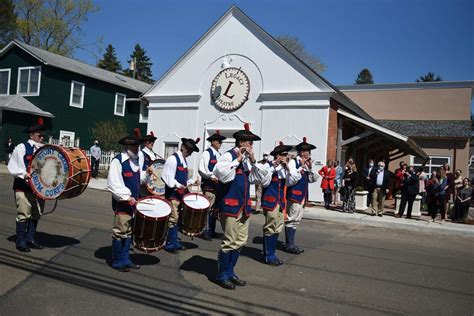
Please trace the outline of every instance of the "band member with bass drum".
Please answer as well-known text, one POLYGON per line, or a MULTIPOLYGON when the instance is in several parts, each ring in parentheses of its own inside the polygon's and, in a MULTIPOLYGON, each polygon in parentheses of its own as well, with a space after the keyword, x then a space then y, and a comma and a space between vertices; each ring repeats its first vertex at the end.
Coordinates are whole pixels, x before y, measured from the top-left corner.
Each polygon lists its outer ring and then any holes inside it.
POLYGON ((217 129, 214 134, 205 139, 210 142, 211 146, 206 150, 202 154, 199 166, 199 173, 202 179, 201 182, 201 188, 203 193, 209 200, 211 207, 208 218, 207 228, 201 236, 202 239, 209 240, 215 239, 216 217, 217 217, 216 210, 216 196, 218 188, 218 178, 212 173, 218 160, 221 156, 219 150, 222 145, 222 142, 227 138, 219 134, 221 133, 217 129))
POLYGON ((16 222, 16 249, 22 252, 30 252, 30 249, 43 249, 43 246, 38 243, 35 238, 38 222, 44 209, 44 200, 35 196, 29 184, 31 177, 28 171, 33 155, 39 148, 43 146, 45 128, 41 117, 37 122, 23 131, 29 135, 29 139, 23 143, 18 144, 13 151, 11 158, 8 164, 8 171, 14 177, 13 187, 17 211, 16 222))
POLYGON ((165 198, 170 202, 172 210, 169 219, 169 227, 165 250, 175 254, 180 250, 187 250, 178 239, 178 234, 179 210, 181 206, 184 195, 188 193, 187 186, 193 184, 193 180, 188 178, 188 164, 186 160, 193 152, 199 152, 197 145, 200 141, 199 137, 195 140, 186 138, 181 138, 182 143, 179 151, 168 157, 164 165, 162 173, 162 179, 165 184, 165 198))
POLYGON ((140 184, 145 180, 145 172, 143 168, 144 161, 143 156, 139 152, 139 146, 142 142, 140 131, 137 127, 134 131, 134 136, 127 136, 119 140, 119 144, 123 145, 123 151, 119 154, 111 161, 107 182, 107 188, 112 194, 112 208, 114 212, 114 217, 112 241, 112 267, 121 272, 128 272, 130 268, 139 270, 140 266, 132 262, 129 257, 129 252, 132 240, 132 220, 136 207, 136 203, 139 197, 140 184))
POLYGON ((264 262, 273 266, 278 266, 283 264, 275 254, 278 238, 284 227, 284 218, 286 214, 286 181, 289 170, 288 163, 288 153, 292 148, 292 146, 288 146, 281 143, 272 150, 270 154, 275 158, 270 162, 266 162, 263 166, 267 172, 266 176, 262 180, 262 207, 264 211, 265 221, 263 228, 263 244, 264 262))
POLYGON ((295 147, 298 153, 297 157, 289 161, 289 174, 287 180, 287 189, 288 209, 287 217, 285 224, 286 251, 292 254, 300 254, 305 250, 296 246, 294 241, 297 227, 299 226, 304 212, 304 206, 308 199, 309 184, 317 181, 318 177, 317 173, 314 172, 312 167, 311 150, 316 149, 316 146, 308 143, 306 137, 304 137, 302 142, 295 147))
POLYGON ((219 199, 218 204, 220 221, 224 235, 218 255, 218 268, 217 283, 226 289, 235 289, 235 286, 244 286, 246 282, 238 278, 234 271, 237 262, 239 257, 241 248, 246 244, 248 238, 249 220, 251 213, 250 184, 261 181, 261 176, 256 161, 253 149, 253 142, 261 140, 260 137, 251 132, 248 124, 246 123, 244 129, 233 134, 235 141, 235 147, 223 154, 217 163, 213 172, 220 182, 218 195, 219 199))

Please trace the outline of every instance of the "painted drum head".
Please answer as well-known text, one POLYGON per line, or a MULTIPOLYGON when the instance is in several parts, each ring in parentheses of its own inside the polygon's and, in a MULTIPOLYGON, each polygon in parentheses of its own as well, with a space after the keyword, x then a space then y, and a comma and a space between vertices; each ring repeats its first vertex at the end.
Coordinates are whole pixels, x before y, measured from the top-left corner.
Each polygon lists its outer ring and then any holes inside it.
POLYGON ((52 146, 44 146, 36 152, 31 162, 30 169, 31 178, 30 183, 31 186, 36 195, 44 199, 57 199, 64 191, 68 184, 69 179, 70 167, 69 157, 62 151, 60 147, 52 146))
POLYGON ((137 202, 136 206, 136 210, 145 216, 155 218, 160 218, 168 216, 171 212, 171 208, 169 204, 165 201, 161 199, 157 198, 143 198, 137 202))
POLYGON ((146 175, 145 182, 146 187, 149 192, 154 195, 164 195, 165 191, 165 184, 161 178, 161 176, 165 160, 161 159, 157 159, 152 162, 148 168, 148 171, 146 175))
POLYGON ((210 207, 210 203, 208 199, 203 195, 198 193, 191 193, 184 196, 183 201, 185 205, 193 209, 198 209, 202 210, 207 209, 210 207))

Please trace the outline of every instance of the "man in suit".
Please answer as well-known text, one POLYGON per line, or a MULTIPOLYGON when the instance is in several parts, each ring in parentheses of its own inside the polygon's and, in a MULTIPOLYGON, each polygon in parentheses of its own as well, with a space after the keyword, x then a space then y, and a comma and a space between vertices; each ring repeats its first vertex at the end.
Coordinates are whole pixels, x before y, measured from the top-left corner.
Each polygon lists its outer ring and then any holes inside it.
POLYGON ((383 216, 384 208, 385 197, 389 191, 388 187, 389 177, 389 172, 385 169, 385 165, 384 161, 379 161, 377 169, 373 167, 369 176, 371 180, 370 187, 373 188, 372 201, 372 215, 383 216))
POLYGON ((419 180, 418 176, 415 172, 413 166, 410 166, 407 171, 404 172, 403 179, 402 195, 398 214, 395 216, 399 218, 403 216, 404 210, 408 202, 407 214, 406 218, 411 218, 412 209, 416 196, 419 192, 419 180))
POLYGON ((367 196, 367 206, 370 206, 372 202, 372 197, 374 189, 373 185, 372 187, 372 183, 371 174, 376 171, 377 171, 377 169, 374 165, 374 161, 373 159, 369 159, 367 167, 363 169, 363 174, 364 180, 363 185, 364 183, 364 190, 368 191, 369 192, 367 196))

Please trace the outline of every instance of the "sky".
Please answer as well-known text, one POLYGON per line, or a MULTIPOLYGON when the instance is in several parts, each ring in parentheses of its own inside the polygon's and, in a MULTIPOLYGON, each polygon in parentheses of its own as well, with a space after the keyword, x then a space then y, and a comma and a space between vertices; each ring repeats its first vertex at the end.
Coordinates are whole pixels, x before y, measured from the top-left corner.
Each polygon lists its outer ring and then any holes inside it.
MULTIPOLYGON (((328 68, 322 75, 335 85, 352 85, 358 73, 364 68, 369 68, 376 83, 394 83, 413 82, 422 75, 430 71, 440 75, 446 81, 474 80, 474 0, 300 0, 244 0, 240 1, 214 0, 132 0, 94 0, 99 10, 89 16, 89 20, 83 25, 83 42, 91 43, 102 37, 104 47, 109 43, 113 45, 123 66, 127 68, 127 60, 137 42, 145 48, 153 64, 152 69, 154 79, 159 79, 227 10, 232 4, 236 5, 272 36, 289 35, 298 37, 304 44, 308 52, 320 58, 328 68)), ((92 64, 96 63, 98 56, 82 50, 74 54, 76 58, 92 64)))

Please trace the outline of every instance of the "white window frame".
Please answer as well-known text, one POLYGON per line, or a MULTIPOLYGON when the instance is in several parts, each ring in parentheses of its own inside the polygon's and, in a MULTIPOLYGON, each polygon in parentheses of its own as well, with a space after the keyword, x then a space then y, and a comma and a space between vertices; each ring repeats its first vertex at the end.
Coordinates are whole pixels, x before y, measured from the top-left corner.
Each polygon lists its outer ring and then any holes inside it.
POLYGON ((69 146, 72 147, 73 147, 75 142, 75 132, 68 131, 64 130, 60 130, 59 137, 59 144, 63 144, 62 143, 63 136, 69 136, 71 140, 72 146, 70 143, 69 146))
POLYGON ((144 103, 146 102, 141 102, 140 105, 139 122, 140 123, 148 123, 148 115, 145 119, 143 116, 144 109, 148 106, 144 103))
POLYGON ((117 93, 115 95, 114 115, 115 115, 124 117, 125 115, 126 100, 126 96, 125 94, 117 93), (124 101, 122 111, 122 113, 117 112, 117 103, 119 95, 124 97, 124 101))
MULTIPOLYGON (((17 95, 28 96, 38 96, 40 95, 41 81, 41 76, 42 70, 41 66, 29 66, 25 67, 18 67, 17 89, 17 95), (36 93, 26 92, 28 93, 20 93, 20 76, 21 70, 25 70, 26 69, 39 69, 38 80, 38 92, 36 93)), ((28 89, 29 91, 30 81, 30 73, 29 71, 28 78, 28 89)))
POLYGON ((71 83, 70 97, 70 101, 69 105, 72 107, 80 108, 84 108, 83 107, 85 96, 85 85, 84 83, 72 80, 71 83), (81 93, 81 99, 80 104, 77 104, 73 103, 73 96, 74 88, 74 84, 77 84, 82 86, 81 93))
MULTIPOLYGON (((437 155, 431 155, 429 156, 430 160, 425 166, 429 167, 428 168, 428 174, 426 175, 430 176, 433 170, 436 170, 442 166, 443 165, 434 164, 434 166, 431 162, 432 159, 435 158, 443 159, 447 159, 447 163, 451 166, 451 156, 437 155)), ((410 156, 410 165, 417 167, 421 166, 421 164, 418 164, 414 163, 415 156, 410 156)))
POLYGON ((0 93, 0 95, 10 95, 10 91, 11 77, 11 69, 9 68, 3 68, 5 69, 0 69, 0 72, 8 71, 8 80, 7 89, 7 93, 5 94, 0 93))

